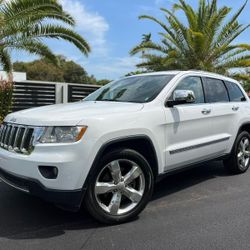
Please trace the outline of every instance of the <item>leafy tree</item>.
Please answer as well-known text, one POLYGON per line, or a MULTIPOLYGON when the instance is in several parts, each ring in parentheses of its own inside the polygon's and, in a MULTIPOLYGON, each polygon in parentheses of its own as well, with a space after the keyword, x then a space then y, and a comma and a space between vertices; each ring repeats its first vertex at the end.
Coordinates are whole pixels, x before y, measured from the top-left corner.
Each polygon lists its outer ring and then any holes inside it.
POLYGON ((66 58, 62 56, 57 56, 58 65, 55 65, 48 60, 44 59, 37 60, 30 62, 16 62, 12 65, 14 70, 20 72, 26 72, 28 80, 35 80, 46 81, 59 82, 78 83, 89 84, 100 85, 104 85, 111 81, 104 79, 98 81, 93 75, 89 76, 85 69, 75 62, 66 60, 66 58))
POLYGON ((125 75, 126 76, 131 76, 140 74, 147 73, 147 71, 138 70, 136 71, 130 72, 125 75))
POLYGON ((30 80, 51 81, 60 82, 64 82, 64 75, 62 69, 51 63, 47 63, 46 61, 42 59, 43 60, 38 60, 31 62, 26 63, 24 62, 17 62, 13 64, 13 68, 15 71, 22 72, 26 72, 27 74, 27 79, 30 80))
POLYGON ((98 85, 102 85, 103 86, 111 82, 112 81, 107 79, 103 79, 101 80, 97 80, 96 84, 98 85))
POLYGON ((3 80, 1 77, 0 82, 0 124, 2 123, 5 117, 11 110, 12 102, 13 90, 12 81, 11 79, 7 80, 3 80))
POLYGON ((87 55, 90 51, 90 47, 85 39, 71 29, 75 24, 73 17, 64 11, 57 0, 12 0, 8 1, 4 0, 0 0, 0 63, 5 71, 11 72, 12 66, 10 52, 12 50, 23 50, 33 54, 48 58, 52 62, 57 63, 56 57, 43 41, 43 38, 63 39, 75 45, 83 54, 87 55), (67 23, 68 27, 62 26, 67 23), (54 22, 52 21, 60 21, 60 23, 54 22))
POLYGON ((228 18, 231 8, 227 7, 218 8, 217 4, 217 0, 208 1, 204 0, 199 0, 199 6, 197 10, 183 0, 179 0, 179 3, 173 5, 173 11, 163 8, 160 9, 164 13, 166 22, 160 20, 152 16, 144 15, 140 16, 139 19, 147 19, 152 21, 159 25, 164 31, 159 33, 161 39, 160 42, 144 41, 131 50, 131 55, 143 52, 141 56, 143 58, 143 62, 136 66, 140 68, 144 68, 148 71, 155 71, 177 69, 188 70, 193 69, 210 71, 240 77, 230 69, 250 67, 250 44, 239 44, 235 43, 235 39, 247 29, 250 25, 243 25, 238 22, 238 18, 247 4, 246 3, 232 16, 228 18), (182 11, 187 20, 187 24, 181 22, 175 11, 182 11), (226 17, 229 20, 225 21, 226 17))
POLYGON ((111 80, 105 79, 97 80, 95 76, 93 75, 89 75, 87 79, 88 79, 88 84, 99 85, 105 85, 109 83, 110 81, 111 83, 111 80))
POLYGON ((79 65, 72 61, 64 61, 61 65, 63 73, 63 77, 65 82, 74 83, 87 83, 88 81, 88 75, 86 71, 79 65))

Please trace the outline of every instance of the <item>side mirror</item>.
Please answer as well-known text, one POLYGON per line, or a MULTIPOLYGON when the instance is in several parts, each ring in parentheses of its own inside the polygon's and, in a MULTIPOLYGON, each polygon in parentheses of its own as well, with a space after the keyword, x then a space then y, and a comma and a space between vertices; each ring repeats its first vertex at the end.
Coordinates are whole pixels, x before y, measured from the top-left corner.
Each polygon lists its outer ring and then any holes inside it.
POLYGON ((171 100, 167 101, 167 105, 168 107, 172 107, 176 105, 183 104, 188 104, 194 103, 196 99, 195 96, 194 92, 191 90, 175 90, 173 94, 173 100, 171 100))

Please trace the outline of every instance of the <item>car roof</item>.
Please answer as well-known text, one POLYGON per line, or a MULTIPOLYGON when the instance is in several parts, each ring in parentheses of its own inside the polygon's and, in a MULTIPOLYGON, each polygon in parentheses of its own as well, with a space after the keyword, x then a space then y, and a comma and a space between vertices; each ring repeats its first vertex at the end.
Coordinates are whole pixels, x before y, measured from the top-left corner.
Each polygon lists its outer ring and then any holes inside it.
POLYGON ((153 75, 151 76, 158 75, 176 75, 174 76, 180 75, 178 76, 185 75, 192 75, 192 74, 209 77, 218 79, 225 80, 233 82, 238 83, 237 81, 231 78, 227 77, 226 76, 215 73, 205 71, 193 70, 182 71, 180 70, 174 70, 170 71, 161 71, 157 72, 145 73, 131 76, 129 77, 142 76, 153 75))

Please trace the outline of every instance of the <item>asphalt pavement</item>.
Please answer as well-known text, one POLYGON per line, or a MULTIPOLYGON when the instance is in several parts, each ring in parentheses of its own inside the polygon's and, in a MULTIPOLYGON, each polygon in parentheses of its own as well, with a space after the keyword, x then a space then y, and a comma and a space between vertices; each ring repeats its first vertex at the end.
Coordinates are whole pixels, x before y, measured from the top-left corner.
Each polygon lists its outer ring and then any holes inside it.
POLYGON ((68 249, 72 250, 79 249, 116 249, 141 250, 154 249, 158 250, 163 249, 250 249, 250 171, 242 175, 232 176, 227 174, 221 163, 217 162, 203 165, 198 168, 167 177, 156 186, 152 200, 142 214, 132 222, 115 226, 103 226, 92 219, 85 210, 80 213, 71 213, 63 211, 50 204, 15 190, 0 181, 0 249, 44 250, 57 249, 68 249))

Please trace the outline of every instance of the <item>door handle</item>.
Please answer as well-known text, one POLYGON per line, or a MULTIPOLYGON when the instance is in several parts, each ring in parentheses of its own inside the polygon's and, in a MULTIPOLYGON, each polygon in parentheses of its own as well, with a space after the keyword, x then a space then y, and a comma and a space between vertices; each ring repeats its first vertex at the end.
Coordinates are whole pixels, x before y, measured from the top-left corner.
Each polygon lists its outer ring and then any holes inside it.
POLYGON ((204 109, 200 112, 202 112, 202 114, 206 115, 211 113, 211 109, 204 109))
POLYGON ((237 106, 233 106, 232 109, 234 111, 238 111, 239 109, 239 107, 237 106))

